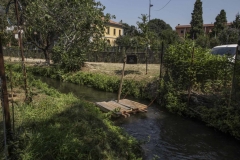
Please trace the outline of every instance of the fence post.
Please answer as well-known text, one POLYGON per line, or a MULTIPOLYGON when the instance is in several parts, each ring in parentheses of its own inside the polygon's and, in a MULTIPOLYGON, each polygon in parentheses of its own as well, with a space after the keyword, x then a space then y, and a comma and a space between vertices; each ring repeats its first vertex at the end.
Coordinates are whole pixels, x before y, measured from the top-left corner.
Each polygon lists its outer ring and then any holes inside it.
POLYGON ((236 88, 235 84, 236 86, 236 72, 238 61, 238 57, 240 53, 240 35, 239 37, 238 43, 235 55, 235 59, 234 62, 235 60, 233 71, 232 82, 232 86, 230 94, 228 103, 228 107, 230 107, 232 99, 234 98, 235 101, 237 99, 236 95, 236 91, 235 86, 236 88))
MULTIPOLYGON (((1 34, 0 37, 0 82, 1 88, 0 93, 1 91, 1 97, 2 104, 4 115, 4 128, 6 128, 6 137, 5 142, 8 144, 6 141, 8 140, 8 141, 12 139, 11 130, 11 125, 10 114, 9 107, 8 96, 6 80, 4 64, 3 52, 2 45, 1 34)), ((8 148, 9 152, 10 155, 11 153, 10 148, 8 148)))
MULTIPOLYGON (((192 86, 193 73, 190 73, 189 81, 190 79, 188 90, 188 106, 189 106, 191 94, 192 86)), ((193 62, 194 56, 195 48, 193 45, 193 50, 191 56, 191 65, 190 63, 191 70, 189 71, 192 71, 193 62)))
POLYGON ((123 59, 123 66, 122 75, 119 87, 118 95, 117 102, 119 103, 120 98, 122 90, 122 86, 124 74, 126 61, 126 54, 123 48, 123 52, 122 50, 124 58, 123 59))
POLYGON ((149 43, 147 46, 147 52, 145 57, 146 63, 146 74, 147 76, 148 68, 148 62, 149 48, 149 43))
POLYGON ((164 44, 162 40, 162 46, 161 51, 160 55, 161 53, 160 58, 160 77, 159 77, 161 80, 162 76, 162 72, 163 60, 164 48, 164 44))
POLYGON ((17 0, 15 0, 15 11, 17 19, 18 34, 20 49, 22 60, 22 66, 24 79, 24 83, 25 95, 26 96, 25 101, 29 101, 29 98, 27 86, 27 77, 25 64, 25 60, 23 50, 22 35, 20 27, 20 23, 19 25, 20 22, 18 10, 18 4, 17 0))

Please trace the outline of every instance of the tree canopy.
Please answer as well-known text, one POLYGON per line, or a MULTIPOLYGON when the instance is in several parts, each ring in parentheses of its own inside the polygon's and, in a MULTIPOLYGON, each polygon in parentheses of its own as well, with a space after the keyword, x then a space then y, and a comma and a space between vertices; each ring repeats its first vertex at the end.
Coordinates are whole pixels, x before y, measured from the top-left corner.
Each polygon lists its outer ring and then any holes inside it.
POLYGON ((154 32, 158 35, 160 36, 163 31, 166 30, 172 30, 171 26, 164 21, 160 19, 154 19, 150 20, 148 24, 149 28, 150 31, 154 32))
POLYGON ((123 31, 126 33, 122 36, 117 38, 116 43, 117 45, 121 46, 125 46, 126 50, 127 49, 131 47, 136 48, 134 47, 146 48, 149 44, 151 48, 151 49, 159 47, 162 41, 163 41, 168 44, 172 44, 180 39, 176 32, 172 30, 171 26, 164 21, 160 19, 153 19, 148 22, 148 18, 147 15, 142 14, 140 18, 139 16, 140 21, 137 22, 138 30, 135 26, 131 26, 123 22, 124 28, 128 29, 123 31))
POLYGON ((136 27, 133 25, 130 26, 130 25, 126 23, 122 23, 124 31, 124 35, 127 35, 134 36, 138 35, 138 31, 136 27))
POLYGON ((171 44, 178 40, 178 36, 176 32, 172 30, 171 26, 164 21, 160 19, 153 19, 151 20, 150 20, 148 24, 149 28, 149 30, 155 34, 155 38, 162 40, 160 41, 164 41, 168 44, 171 44))
POLYGON ((232 24, 232 28, 239 29, 240 29, 240 14, 239 13, 237 14, 236 15, 235 19, 232 24))
POLYGON ((202 17, 203 13, 202 8, 202 4, 201 0, 196 0, 195 4, 194 5, 194 9, 192 13, 192 19, 190 23, 191 25, 190 34, 191 38, 196 39, 197 37, 198 36, 203 34, 203 19, 202 17))
POLYGON ((43 51, 44 54, 47 61, 51 60, 49 51, 55 46, 52 55, 54 62, 67 65, 74 64, 78 66, 68 68, 71 70, 79 68, 80 62, 84 59, 83 55, 90 50, 95 49, 100 46, 105 29, 105 23, 109 20, 110 16, 108 13, 106 16, 103 13, 105 7, 101 3, 94 0, 76 1, 54 0, 48 0, 47 2, 44 0, 33 0, 27 2, 24 14, 26 21, 25 29, 26 35, 29 41, 43 51), (69 62, 66 60, 69 59, 69 62))
POLYGON ((217 15, 215 19, 214 27, 213 32, 214 30, 214 34, 218 35, 219 33, 227 27, 227 21, 225 9, 224 11, 223 9, 219 12, 221 13, 217 15))

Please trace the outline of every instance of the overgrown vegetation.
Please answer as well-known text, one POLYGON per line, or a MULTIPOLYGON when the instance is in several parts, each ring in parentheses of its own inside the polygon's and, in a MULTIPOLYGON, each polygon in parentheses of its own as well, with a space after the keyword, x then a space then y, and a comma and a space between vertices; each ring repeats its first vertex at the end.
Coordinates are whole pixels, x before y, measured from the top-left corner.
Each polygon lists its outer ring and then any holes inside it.
POLYGON ((239 106, 240 102, 237 97, 240 93, 239 82, 239 60, 234 63, 229 62, 228 57, 224 56, 218 56, 210 54, 208 50, 198 47, 194 47, 193 41, 186 41, 180 44, 168 47, 168 53, 165 57, 165 61, 167 69, 164 80, 161 84, 160 93, 163 97, 161 101, 163 105, 173 112, 198 118, 207 123, 207 125, 217 128, 223 132, 228 133, 239 139, 240 135, 239 125, 240 111, 239 106))
MULTIPOLYGON (((164 59, 164 65, 166 72, 163 79, 159 82, 158 80, 150 82, 144 82, 125 80, 124 82, 122 95, 128 94, 138 97, 152 99, 159 93, 159 101, 161 105, 166 107, 171 112, 186 116, 194 117, 203 121, 208 125, 217 128, 223 132, 228 133, 238 138, 240 137, 239 123, 237 123, 239 119, 239 101, 237 98, 240 92, 239 79, 239 74, 238 70, 239 62, 233 63, 229 62, 228 57, 224 56, 218 56, 210 54, 208 49, 195 46, 193 41, 185 41, 175 45, 170 45, 164 59), (234 64, 237 70, 234 73, 234 64)), ((100 90, 115 92, 118 90, 119 82, 119 77, 80 71, 74 73, 60 74, 62 76, 57 76, 62 80, 82 85, 87 85, 100 90)), ((36 74, 48 76, 54 78, 61 73, 62 72, 55 67, 39 67, 28 69, 36 74)))
MULTIPOLYGON (((78 99, 71 94, 66 95, 62 94, 43 83, 38 80, 36 80, 28 73, 29 88, 30 88, 32 95, 32 102, 29 104, 23 103, 19 100, 14 100, 15 123, 14 142, 13 144, 14 150, 12 159, 72 159, 124 159, 141 159, 141 149, 137 141, 128 135, 121 129, 113 125, 113 124, 109 119, 109 114, 104 114, 93 104, 78 99)), ((7 73, 12 80, 13 89, 19 88, 23 85, 21 81, 18 80, 22 78, 19 72, 22 68, 18 65, 7 65, 7 73), (9 73, 11 69, 12 74, 9 73)), ((16 93, 18 98, 21 94, 21 89, 18 89, 16 93)))
MULTIPOLYGON (((54 67, 30 67, 28 70, 34 74, 48 77, 61 80, 66 82, 70 82, 75 84, 84 85, 98 89, 104 91, 113 92, 117 92, 119 87, 120 79, 116 76, 110 76, 99 73, 93 73, 81 72, 81 71, 74 73, 65 73, 61 71, 61 69, 54 67)), ((145 87, 146 89, 147 82, 143 81, 135 81, 131 79, 127 80, 124 80, 123 84, 122 95, 131 95, 137 97, 141 97, 143 96, 142 92, 145 87)))

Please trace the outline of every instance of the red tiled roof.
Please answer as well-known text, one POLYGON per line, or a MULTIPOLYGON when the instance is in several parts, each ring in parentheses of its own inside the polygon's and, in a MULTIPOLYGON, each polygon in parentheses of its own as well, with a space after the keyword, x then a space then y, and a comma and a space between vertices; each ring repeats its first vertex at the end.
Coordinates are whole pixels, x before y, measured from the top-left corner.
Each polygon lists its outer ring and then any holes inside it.
MULTIPOLYGON (((179 25, 175 27, 176 29, 179 28, 190 28, 192 26, 190 25, 179 25)), ((203 24, 203 27, 214 27, 214 24, 203 24)), ((233 23, 227 23, 228 27, 229 26, 233 23)))
POLYGON ((110 20, 109 19, 109 23, 120 25, 121 25, 123 24, 110 20))
POLYGON ((192 26, 190 25, 179 25, 174 28, 190 28, 192 26))
MULTIPOLYGON (((122 24, 114 21, 113 20, 109 20, 108 23, 111 24, 122 26, 122 24)), ((102 20, 104 20, 104 17, 102 17, 102 20)))

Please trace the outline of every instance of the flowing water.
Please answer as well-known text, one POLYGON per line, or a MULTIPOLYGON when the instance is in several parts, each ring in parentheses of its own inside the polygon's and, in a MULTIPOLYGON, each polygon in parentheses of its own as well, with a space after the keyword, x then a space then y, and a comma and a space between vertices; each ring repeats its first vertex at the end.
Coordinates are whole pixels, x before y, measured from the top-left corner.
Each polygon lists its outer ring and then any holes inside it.
MULTIPOLYGON (((235 139, 206 126, 203 124, 168 112, 157 104, 152 104, 148 109, 148 113, 143 113, 132 115, 128 118, 120 118, 115 121, 116 125, 120 126, 128 133, 143 143, 142 145, 145 155, 144 159, 149 160, 153 159, 170 160, 236 160, 240 159, 240 142, 235 139)), ((74 94, 78 97, 92 102, 105 101, 116 99, 117 94, 99 91, 85 86, 81 86, 69 83, 64 83, 54 80, 42 77, 41 79, 48 84, 61 92, 66 93, 72 92, 74 94)), ((147 105, 151 102, 141 100, 133 99, 133 100, 147 105)), ((128 99, 132 99, 128 97, 128 99)))

